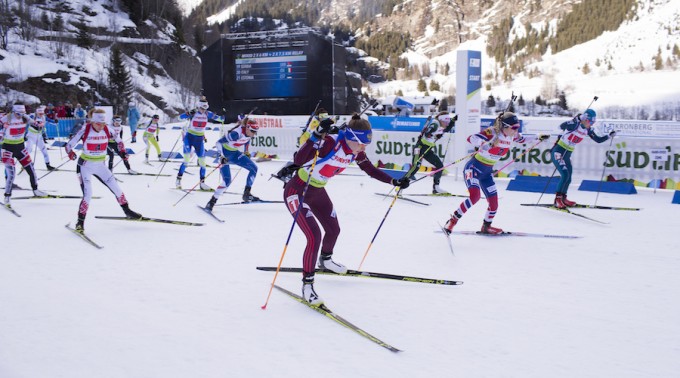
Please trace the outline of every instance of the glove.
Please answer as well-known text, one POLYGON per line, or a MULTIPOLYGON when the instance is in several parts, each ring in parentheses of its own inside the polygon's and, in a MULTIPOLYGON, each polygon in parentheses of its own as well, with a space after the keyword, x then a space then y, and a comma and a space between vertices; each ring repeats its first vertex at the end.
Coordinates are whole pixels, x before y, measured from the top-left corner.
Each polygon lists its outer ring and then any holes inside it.
POLYGON ((544 141, 550 138, 550 135, 546 134, 540 134, 538 137, 538 138, 540 141, 544 141))
POLYGON ((226 157, 222 156, 220 159, 220 164, 222 165, 226 165, 228 163, 228 159, 226 157))
POLYGON ((614 138, 616 134, 616 132, 617 131, 613 130, 609 133, 609 137, 611 138, 614 138))
POLYGON ((250 152, 249 151, 245 151, 244 154, 245 156, 250 158, 251 156, 250 152))
POLYGON ((335 121, 329 118, 325 118, 327 119, 324 119, 320 122, 318 127, 313 131, 313 134, 318 138, 319 138, 324 134, 330 133, 329 132, 334 122, 335 121))
POLYGON ((76 160, 77 156, 76 153, 72 150, 71 150, 68 152, 68 156, 70 160, 76 160))
MULTIPOLYGON (((159 141, 159 137, 157 134, 155 138, 156 138, 156 141, 159 141)), ((207 140, 206 141, 207 143, 207 140)))
POLYGON ((208 141, 206 136, 204 134, 204 143, 207 143, 208 141))
POLYGON ((410 183, 409 177, 405 176, 399 179, 392 179, 392 185, 397 186, 398 186, 402 189, 405 189, 409 187, 410 183))
POLYGON ((288 182, 300 167, 294 164, 290 164, 285 166, 278 171, 275 175, 277 178, 285 182, 288 182))

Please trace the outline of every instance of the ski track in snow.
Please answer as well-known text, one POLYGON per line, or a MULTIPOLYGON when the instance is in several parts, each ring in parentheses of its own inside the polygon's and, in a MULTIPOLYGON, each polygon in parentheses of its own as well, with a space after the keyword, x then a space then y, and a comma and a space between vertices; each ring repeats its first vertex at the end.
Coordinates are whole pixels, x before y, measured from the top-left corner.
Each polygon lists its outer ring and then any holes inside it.
MULTIPOLYGON (((676 293, 680 284, 677 230, 680 226, 677 205, 671 205, 672 191, 641 190, 637 195, 600 194, 598 204, 642 208, 639 212, 579 209, 575 211, 612 223, 604 227, 564 214, 519 206, 537 201, 539 194, 505 191, 507 181, 499 179, 500 207, 494 225, 507 230, 584 236, 574 240, 453 235, 455 257, 437 229, 464 199, 423 197, 429 207, 397 201, 378 235, 361 269, 371 271, 465 281, 463 286, 443 286, 349 277, 317 276, 315 287, 331 309, 363 329, 405 352, 394 355, 274 290, 265 311, 261 310, 274 274, 255 270, 255 266, 277 266, 293 219, 281 204, 215 207, 215 214, 227 222, 219 225, 196 207, 205 205, 212 193, 192 193, 176 206, 171 206, 185 193, 172 189, 175 177, 127 176, 121 185, 133 209, 146 216, 206 223, 201 227, 99 220, 94 215, 124 215, 109 191, 95 179, 92 194, 103 198, 91 201, 85 232, 105 248, 97 250, 63 228, 65 223, 75 222, 79 200, 59 199, 12 201, 21 218, 0 211, 2 243, 0 258, 0 377, 298 377, 303 371, 322 372, 327 377, 411 377, 415 376, 502 377, 673 377, 680 371, 680 305, 676 293)), ((365 177, 341 175, 332 179, 327 189, 335 204, 342 230, 333 257, 355 270, 391 201, 372 193, 389 191, 390 186, 365 177)), ((252 193, 266 200, 281 200, 281 182, 267 179, 283 162, 262 162, 252 193)), ((39 188, 73 196, 81 192, 74 172, 56 172, 41 180, 39 188)), ((300 267, 305 238, 296 228, 282 265, 300 267)), ((487 206, 483 199, 460 220, 457 230, 478 230, 487 206)), ((142 144, 128 144, 137 152, 131 159, 132 169, 155 174, 157 169, 143 164, 142 144)), ((276 283, 298 294, 301 286, 299 274, 280 273, 276 283)), ((577 191, 580 178, 575 178, 568 198, 592 205, 596 193, 577 191)), ((441 186, 454 193, 466 194, 463 181, 444 176, 441 186)), ((410 194, 430 191, 429 177, 407 189, 410 194)), ((241 193, 247 176, 241 174, 229 190, 241 193)), ((165 134, 161 140, 163 151, 169 151, 176 138, 165 134)), ((183 187, 193 187, 198 176, 184 176, 183 187)), ((233 202, 240 197, 224 193, 218 203, 233 202)), ((15 180, 21 187, 30 187, 25 173, 15 180)), ((217 172, 206 179, 210 186, 217 187, 217 172)), ((53 163, 60 164, 58 151, 50 150, 53 163)), ((175 163, 168 163, 163 172, 172 174, 175 163)), ((45 167, 41 155, 36 168, 45 167)), ((63 167, 75 169, 75 161, 63 167)))

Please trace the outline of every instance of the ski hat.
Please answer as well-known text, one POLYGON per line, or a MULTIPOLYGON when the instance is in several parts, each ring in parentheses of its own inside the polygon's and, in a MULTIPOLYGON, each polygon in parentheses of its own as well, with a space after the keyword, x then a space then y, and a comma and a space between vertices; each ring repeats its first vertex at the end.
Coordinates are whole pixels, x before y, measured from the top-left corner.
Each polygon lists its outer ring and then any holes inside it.
POLYGON ((91 121, 94 123, 106 123, 106 116, 105 112, 101 111, 101 112, 96 111, 92 113, 91 121))
POLYGON ((323 108, 319 108, 317 111, 317 116, 319 120, 322 120, 330 117, 327 110, 323 108))
POLYGON ((42 105, 36 108, 36 114, 44 114, 45 112, 46 107, 43 105, 42 105))
POLYGON ((446 126, 450 123, 451 119, 452 118, 450 113, 446 112, 442 112, 436 117, 440 122, 442 125, 446 126))
POLYGON ((19 104, 14 104, 12 108, 12 111, 17 114, 24 114, 26 113, 26 109, 24 104, 23 104, 17 103, 19 104))
POLYGON ((594 123, 596 120, 596 112, 592 109, 588 109, 583 113, 582 120, 588 119, 591 123, 594 123))
POLYGON ((371 143, 372 139, 372 132, 370 123, 367 120, 360 118, 360 115, 354 114, 348 125, 345 129, 344 137, 347 140, 359 143, 363 145, 367 145, 371 143))
POLYGON ((114 115, 112 119, 113 122, 116 123, 121 123, 122 121, 122 117, 119 115, 114 115))
POLYGON ((153 118, 151 119, 158 120, 160 119, 159 115, 155 114, 151 117, 153 118))
POLYGON ((503 112, 500 117, 499 117, 501 121, 504 128, 511 128, 514 130, 518 130, 520 127, 520 123, 518 118, 514 113, 510 112, 503 112))
POLYGON ((254 132, 258 132, 259 130, 259 126, 255 119, 248 119, 245 126, 250 130, 254 132))
POLYGON ((135 103, 131 101, 128 105, 130 106, 128 107, 136 107, 135 103))

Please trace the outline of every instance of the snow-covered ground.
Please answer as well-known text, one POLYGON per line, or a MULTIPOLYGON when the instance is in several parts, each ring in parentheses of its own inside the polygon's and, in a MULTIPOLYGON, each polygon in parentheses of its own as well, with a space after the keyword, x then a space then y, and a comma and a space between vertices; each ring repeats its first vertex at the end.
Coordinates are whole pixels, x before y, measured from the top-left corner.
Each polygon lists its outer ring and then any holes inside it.
MULTIPOLYGON (((573 240, 545 238, 454 236, 455 256, 450 253, 444 235, 433 232, 459 204, 462 198, 421 198, 427 207, 397 200, 362 266, 363 270, 465 281, 463 286, 444 286, 360 278, 317 276, 316 288, 331 309, 404 352, 393 354, 275 291, 266 310, 262 310, 274 274, 257 271, 255 266, 277 266, 293 219, 281 204, 217 206, 215 214, 227 221, 220 225, 195 206, 207 203, 210 193, 195 193, 173 206, 184 193, 171 189, 178 164, 169 162, 163 170, 174 177, 118 176, 132 208, 147 216, 201 222, 206 225, 194 227, 93 219, 95 215, 124 215, 108 190, 98 182, 93 183, 95 199, 91 204, 85 231, 105 248, 96 250, 63 227, 76 219, 78 199, 13 200, 21 219, 0 209, 0 378, 55 377, 296 377, 309 374, 331 377, 676 377, 680 368, 680 324, 678 236, 672 236, 680 227, 677 205, 671 204, 672 191, 642 191, 636 195, 600 194, 598 204, 642 208, 640 212, 585 210, 579 212, 609 223, 606 227, 555 211, 519 206, 537 201, 539 194, 505 191, 507 181, 499 181, 500 208, 494 225, 514 231, 583 236, 573 240)), ((328 187, 342 227, 334 258, 356 270, 367 247, 391 202, 373 193, 387 193, 390 187, 351 170, 333 179, 328 187)), ((253 193, 269 200, 281 200, 281 183, 266 179, 281 166, 281 162, 262 162, 253 193)), ((40 181, 40 189, 75 195, 81 192, 74 172, 54 172, 40 181)), ((300 267, 304 240, 296 228, 282 265, 300 267)), ((486 207, 482 201, 459 222, 459 230, 478 230, 486 207)), ((157 174, 161 164, 143 165, 142 144, 128 144, 138 153, 130 160, 134 169, 157 174)), ((297 293, 301 285, 299 274, 281 273, 276 283, 297 293)), ((595 192, 579 192, 575 182, 569 198, 588 204, 595 202, 595 192)), ((442 186, 455 193, 465 194, 464 182, 444 176, 442 186)), ((429 177, 408 188, 408 193, 425 193, 432 187, 429 177)), ((163 149, 169 152, 178 132, 161 131, 163 149)), ((183 179, 184 188, 198 183, 195 165, 183 179)), ((230 191, 241 192, 247 172, 240 172, 230 191)), ((241 196, 224 194, 219 203, 239 201, 241 196)), ((15 182, 22 187, 30 187, 25 172, 15 182)), ((61 164, 58 150, 49 151, 55 165, 61 164)), ((218 180, 215 172, 206 179, 213 188, 218 180)), ((30 195, 25 191, 14 191, 14 196, 30 195)), ((45 168, 41 155, 36 167, 45 168)), ((76 169, 73 161, 63 168, 76 169)))

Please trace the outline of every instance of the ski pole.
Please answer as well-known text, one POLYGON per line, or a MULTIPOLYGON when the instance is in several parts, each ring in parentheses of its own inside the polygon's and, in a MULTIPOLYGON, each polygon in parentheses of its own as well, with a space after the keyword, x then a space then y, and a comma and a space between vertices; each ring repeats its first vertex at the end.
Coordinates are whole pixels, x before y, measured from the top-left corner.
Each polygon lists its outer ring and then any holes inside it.
POLYGON ((360 270, 364 262, 366 257, 374 242, 386 219, 394 205, 402 190, 401 186, 395 194, 391 203, 387 211, 381 221, 378 228, 375 233, 367 248, 359 265, 358 270, 360 270))
POLYGON ((302 208, 303 208, 304 201, 310 182, 313 173, 316 165, 319 154, 319 150, 317 148, 308 176, 307 180, 305 184, 298 208, 295 213, 293 222, 290 230, 283 250, 273 278, 267 298, 264 305, 260 307, 265 311, 272 292, 278 275, 291 238, 294 228, 302 208))
POLYGON ((545 193, 546 192, 551 180, 552 180, 557 169, 557 166, 556 166, 553 172, 550 177, 549 177, 543 190, 540 195, 538 201, 537 200, 536 204, 539 204, 542 197, 545 193))
POLYGON ((501 168, 493 172, 493 175, 495 175, 509 166, 515 162, 519 161, 523 156, 533 149, 539 144, 543 141, 539 139, 539 141, 526 150, 521 154, 517 157, 513 159, 501 168))
MULTIPOLYGON (((596 206, 598 200, 602 185, 605 173, 607 156, 607 151, 605 154, 605 161, 603 164, 603 168, 601 177, 600 182, 598 186, 598 190, 597 192, 595 201, 593 206, 596 206)), ((609 148, 610 150, 615 136, 615 135, 614 136, 610 138, 610 143, 609 148)))
POLYGON ((38 181, 51 173, 56 171, 63 166, 71 161, 70 159, 67 159, 65 162, 54 168, 56 169, 49 171, 42 176, 37 179, 37 181, 38 181))
MULTIPOLYGON (((60 143, 61 142, 60 137, 59 126, 58 119, 56 123, 54 123, 56 129, 57 137, 57 141, 58 139, 60 143)), ((60 153, 60 158, 63 159, 63 157, 61 149, 59 149, 60 153)))
MULTIPOLYGON (((200 178, 199 180, 200 181, 196 184, 185 193, 185 195, 180 198, 173 206, 175 206, 180 202, 194 190, 201 182, 200 178)), ((222 167, 222 164, 221 163, 217 166, 204 177, 203 180, 204 180, 217 170, 222 167)))
MULTIPOLYGON (((404 177, 410 177, 410 175, 414 173, 414 168, 419 166, 420 163, 424 157, 434 145, 430 145, 426 150, 426 151, 419 156, 418 160, 413 163, 413 164, 406 173, 404 177)), ((432 115, 430 115, 426 120, 425 124, 418 138, 419 141, 422 137, 423 135, 425 130, 429 125, 431 123, 432 115)), ((391 194, 394 189, 394 187, 392 187, 385 198, 386 198, 391 195, 391 194)))
MULTIPOLYGON (((424 157, 434 145, 430 146, 428 146, 426 150, 410 168, 403 177, 410 177, 410 175, 414 173, 413 172, 414 168, 418 166, 421 161, 424 157)), ((386 198, 391 195, 391 194, 394 189, 394 187, 392 187, 388 193, 385 198, 386 198)), ((416 181, 418 180, 414 180, 414 182, 416 181)))
POLYGON ((446 165, 439 169, 434 170, 419 178, 410 182, 413 183, 419 181, 436 173, 447 168, 448 167, 458 163, 472 156, 478 152, 476 151, 473 152, 465 156, 460 158, 453 162, 446 165))
POLYGON ((154 182, 157 180, 161 173, 164 167, 171 157, 174 151, 176 146, 180 139, 182 139, 183 135, 183 131, 181 131, 179 136, 172 148, 168 156, 163 163, 159 171, 154 180, 154 182))

